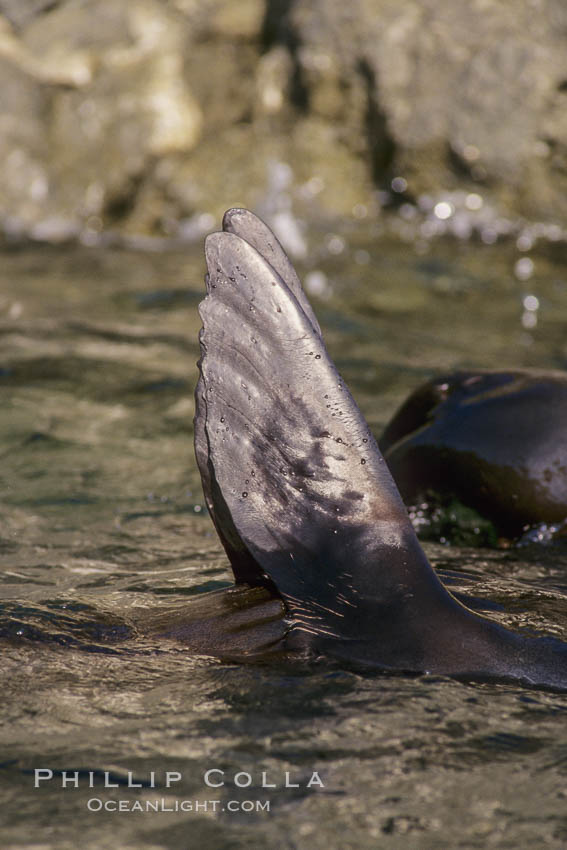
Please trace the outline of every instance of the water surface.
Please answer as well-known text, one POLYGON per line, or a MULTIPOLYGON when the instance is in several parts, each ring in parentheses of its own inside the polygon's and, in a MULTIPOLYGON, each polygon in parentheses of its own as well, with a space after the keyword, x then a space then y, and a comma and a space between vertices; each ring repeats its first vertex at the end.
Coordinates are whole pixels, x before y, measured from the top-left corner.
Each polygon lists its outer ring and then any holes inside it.
MULTIPOLYGON (((436 677, 368 676, 325 666, 305 670, 275 665, 238 665, 190 654, 181 646, 131 634, 120 618, 125 611, 171 606, 231 583, 230 571, 205 510, 192 449, 192 418, 203 267, 201 246, 150 254, 83 248, 14 250, 3 253, 0 298, 0 482, 0 552, 3 725, 0 730, 4 847, 86 848, 317 848, 564 847, 567 840, 567 697, 498 683, 461 683, 436 677), (90 801, 159 801, 172 810, 182 799, 201 804, 199 811, 90 812, 90 801), (225 787, 207 787, 202 776, 208 769, 224 770, 225 787), (61 771, 80 771, 79 788, 61 788, 61 771), (53 769, 54 779, 34 789, 34 768, 53 769), (270 802, 270 811, 243 811, 246 801, 270 802), (240 772, 251 776, 250 787, 236 787, 231 777, 240 772), (178 771, 184 778, 167 790, 165 771, 178 771), (325 787, 305 786, 315 770, 325 787), (104 770, 118 789, 102 787, 104 770), (127 788, 129 770, 142 788, 127 788)), ((311 234, 311 260, 302 266, 331 353, 376 434, 410 390, 436 372, 461 367, 567 367, 567 266, 557 245, 542 245, 531 254, 533 273, 517 275, 518 252, 513 243, 488 245, 438 241, 414 246, 366 232, 344 233, 344 247, 323 231, 311 234)), ((567 549, 562 543, 499 550, 427 543, 428 555, 452 589, 504 624, 567 638, 567 549)))

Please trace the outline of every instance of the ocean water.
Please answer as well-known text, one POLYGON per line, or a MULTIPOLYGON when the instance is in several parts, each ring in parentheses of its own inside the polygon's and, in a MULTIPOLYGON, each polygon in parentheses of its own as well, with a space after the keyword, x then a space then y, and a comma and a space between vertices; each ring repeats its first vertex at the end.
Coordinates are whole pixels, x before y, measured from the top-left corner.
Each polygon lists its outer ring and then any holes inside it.
MULTIPOLYGON (((1 697, 0 753, 2 846, 13 848, 156 848, 383 848, 565 847, 567 840, 567 696, 505 684, 459 682, 439 677, 365 675, 325 664, 302 668, 286 663, 239 664, 189 652, 182 644, 158 638, 131 623, 187 605, 232 583, 227 561, 206 512, 192 450, 192 416, 204 267, 201 244, 147 253, 103 248, 16 247, 3 253, 0 294, 0 606, 1 697)), ((402 240, 363 228, 330 235, 321 227, 307 236, 309 258, 299 263, 332 356, 376 434, 412 388, 437 372, 460 367, 518 367, 567 368, 567 266, 563 243, 540 242, 526 255, 512 239, 487 245, 478 240, 402 240)), ((427 542, 428 556, 452 590, 503 624, 567 638, 567 544, 559 542, 497 549, 427 542)))

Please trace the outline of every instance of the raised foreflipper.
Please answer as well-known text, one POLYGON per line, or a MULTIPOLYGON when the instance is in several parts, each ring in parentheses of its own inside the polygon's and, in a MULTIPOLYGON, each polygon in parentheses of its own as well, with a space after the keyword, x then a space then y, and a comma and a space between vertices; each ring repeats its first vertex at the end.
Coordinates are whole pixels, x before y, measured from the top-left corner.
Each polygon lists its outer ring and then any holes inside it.
POLYGON ((329 357, 295 275, 291 275, 279 249, 270 253, 263 248, 270 240, 268 229, 250 213, 231 210, 225 217, 231 232, 214 233, 206 239, 207 297, 200 307, 204 327, 201 333, 201 377, 197 391, 196 448, 207 501, 238 580, 266 585, 284 601, 289 623, 286 645, 376 668, 470 675, 490 675, 567 688, 567 657, 565 647, 520 637, 469 611, 447 592, 430 566, 416 538, 396 488, 367 425, 329 357))

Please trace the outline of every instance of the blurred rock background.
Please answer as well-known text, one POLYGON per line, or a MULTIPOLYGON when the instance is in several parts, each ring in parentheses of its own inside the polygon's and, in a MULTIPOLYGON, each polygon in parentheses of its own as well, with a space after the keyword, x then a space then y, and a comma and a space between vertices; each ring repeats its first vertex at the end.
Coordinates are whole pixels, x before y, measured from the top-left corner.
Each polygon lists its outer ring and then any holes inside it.
POLYGON ((295 214, 327 218, 376 216, 389 205, 425 211, 436 209, 439 221, 454 217, 460 204, 473 214, 489 207, 509 222, 539 221, 559 238, 567 224, 567 3, 563 0, 250 0, 0 0, 0 228, 8 239, 30 238, 55 242, 75 238, 94 245, 104 232, 185 238, 201 235, 228 205, 244 205, 276 215, 293 206, 295 214))

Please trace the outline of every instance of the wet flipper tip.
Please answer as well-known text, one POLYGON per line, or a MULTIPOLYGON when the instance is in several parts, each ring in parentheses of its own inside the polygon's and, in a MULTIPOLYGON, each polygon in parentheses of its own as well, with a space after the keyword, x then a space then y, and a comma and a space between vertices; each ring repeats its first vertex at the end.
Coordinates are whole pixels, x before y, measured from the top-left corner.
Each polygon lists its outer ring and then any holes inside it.
POLYGON ((240 208, 232 208, 226 212, 223 218, 223 231, 237 235, 249 244, 271 265, 293 293, 309 320, 315 331, 321 336, 321 330, 317 319, 302 288, 299 278, 283 247, 275 235, 265 223, 250 211, 240 208))

